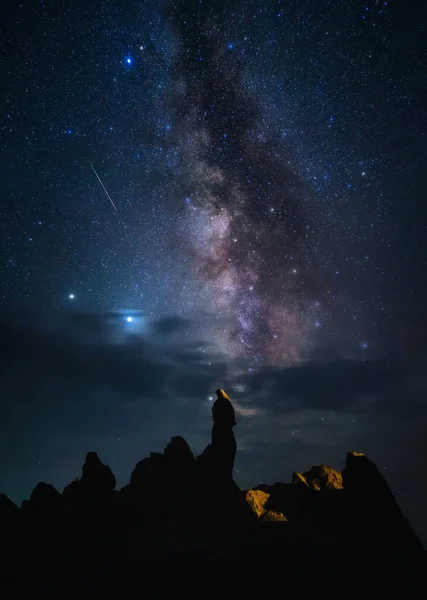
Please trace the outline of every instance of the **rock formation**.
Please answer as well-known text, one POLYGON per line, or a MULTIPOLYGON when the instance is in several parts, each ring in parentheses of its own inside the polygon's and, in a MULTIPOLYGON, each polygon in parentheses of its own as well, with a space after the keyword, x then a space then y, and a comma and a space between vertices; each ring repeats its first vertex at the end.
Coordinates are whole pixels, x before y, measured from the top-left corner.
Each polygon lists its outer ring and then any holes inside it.
POLYGON ((270 498, 269 494, 260 490, 249 490, 245 495, 246 501, 259 519, 277 521, 287 521, 286 517, 282 513, 269 510, 266 510, 265 506, 270 498))
POLYGON ((301 482, 306 484, 310 488, 314 490, 337 489, 343 489, 342 474, 338 471, 325 465, 321 465, 319 466, 315 466, 302 474, 296 472, 293 474, 292 481, 296 483, 301 482))
POLYGON ((213 423, 211 440, 212 442, 212 448, 218 464, 218 469, 220 476, 226 479, 232 479, 234 463, 237 446, 234 434, 233 429, 236 424, 234 409, 228 396, 221 388, 216 391, 217 399, 212 407, 213 423))
POLYGON ((29 501, 24 500, 22 504, 22 509, 35 512, 40 514, 45 513, 51 513, 59 510, 62 502, 62 495, 51 485, 43 482, 39 482, 32 492, 29 501))
POLYGON ((109 466, 103 464, 100 460, 96 452, 89 452, 86 456, 85 462, 82 468, 82 476, 80 480, 80 485, 87 490, 95 490, 100 493, 106 493, 111 492, 114 490, 116 483, 116 479, 109 466))
POLYGON ((234 409, 228 396, 221 388, 216 391, 217 398, 212 408, 213 423, 211 439, 211 443, 197 459, 199 470, 202 476, 215 481, 219 485, 225 485, 232 481, 234 463, 237 446, 234 434, 233 429, 236 424, 234 409))
POLYGON ((8 523, 18 517, 19 513, 19 509, 13 501, 9 499, 7 495, 0 493, 0 523, 2 526, 8 523))
POLYGON ((137 464, 132 472, 130 484, 123 489, 121 493, 128 503, 137 503, 140 509, 149 512, 156 510, 164 514, 176 511, 190 511, 193 503, 196 474, 196 462, 193 454, 187 442, 180 435, 172 438, 162 453, 152 452, 149 457, 144 459, 137 464))
POLYGON ((402 590, 407 594, 418 584, 426 566, 424 549, 403 515, 384 478, 372 462, 364 454, 348 453, 343 473, 324 465, 316 466, 303 473, 294 473, 291 483, 262 484, 251 490, 241 491, 232 479, 236 445, 233 429, 236 424, 234 409, 226 393, 219 388, 212 410, 213 422, 211 442, 197 459, 183 437, 173 437, 162 453, 153 452, 134 467, 129 485, 115 492, 115 478, 109 467, 103 464, 95 452, 88 453, 80 477, 67 486, 61 494, 47 483, 39 483, 19 510, 5 495, 0 495, 0 518, 3 546, 7 549, 6 558, 0 565, 3 582, 5 574, 13 580, 9 598, 33 597, 35 586, 51 581, 53 570, 65 582, 63 588, 55 588, 55 598, 70 592, 70 581, 81 581, 73 591, 75 598, 87 594, 85 578, 89 575, 101 582, 109 572, 121 577, 119 590, 110 585, 101 593, 105 598, 133 597, 135 573, 148 578, 155 573, 157 587, 164 585, 163 595, 173 592, 175 597, 188 597, 193 589, 194 596, 232 598, 239 594, 255 598, 275 593, 278 585, 289 591, 294 582, 296 591, 317 592, 319 586, 342 593, 375 590, 382 594, 402 590), (27 581, 30 589, 20 597, 13 581, 27 581), (188 585, 179 591, 168 575, 179 575, 188 585), (228 584, 221 589, 214 586, 222 577, 228 584))
POLYGON ((89 452, 86 456, 85 462, 82 468, 82 477, 73 481, 64 489, 63 493, 64 497, 74 498, 78 496, 85 497, 95 497, 104 495, 110 493, 114 490, 116 483, 115 477, 109 467, 101 462, 96 452, 89 452))

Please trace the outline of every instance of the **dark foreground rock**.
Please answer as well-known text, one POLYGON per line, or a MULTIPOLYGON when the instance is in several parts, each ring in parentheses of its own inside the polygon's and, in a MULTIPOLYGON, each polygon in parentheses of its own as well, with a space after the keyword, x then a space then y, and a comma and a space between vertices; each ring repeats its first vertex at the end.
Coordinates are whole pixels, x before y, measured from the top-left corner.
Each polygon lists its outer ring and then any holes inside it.
POLYGON ((252 598, 263 598, 271 594, 338 593, 351 596, 356 593, 412 593, 421 585, 425 567, 425 551, 397 504, 384 477, 367 457, 359 453, 349 453, 342 473, 324 464, 293 475, 292 482, 261 486, 241 492, 232 477, 236 446, 233 430, 236 424, 233 407, 226 393, 219 389, 213 411, 214 422, 211 442, 200 456, 195 457, 184 438, 174 437, 162 453, 153 453, 136 465, 128 485, 116 492, 114 475, 93 451, 88 454, 80 476, 60 493, 49 484, 39 483, 20 509, 4 495, 0 495, 0 522, 2 529, 1 591, 4 598, 138 598, 153 597, 236 598, 240 595, 252 598))

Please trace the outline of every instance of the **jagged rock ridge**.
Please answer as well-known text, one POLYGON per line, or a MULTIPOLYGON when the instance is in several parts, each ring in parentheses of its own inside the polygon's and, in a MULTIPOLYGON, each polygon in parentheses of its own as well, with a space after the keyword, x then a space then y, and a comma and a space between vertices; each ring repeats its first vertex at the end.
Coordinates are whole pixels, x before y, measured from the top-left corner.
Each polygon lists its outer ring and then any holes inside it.
MULTIPOLYGON (((19 510, 5 495, 0 495, 0 520, 4 533, 4 541, 9 550, 8 559, 2 566, 4 573, 24 575, 30 582, 32 577, 49 577, 49 566, 54 560, 59 574, 66 576, 98 575, 110 570, 124 575, 142 571, 147 575, 160 564, 171 573, 197 567, 213 577, 228 570, 246 582, 244 589, 247 595, 255 594, 256 586, 248 583, 255 574, 262 583, 262 594, 277 576, 305 577, 308 568, 314 582, 317 577, 329 577, 331 586, 341 590, 343 585, 361 589, 378 584, 383 591, 415 578, 425 565, 425 551, 400 510, 383 476, 365 454, 349 452, 343 473, 324 465, 316 466, 303 473, 294 473, 290 483, 261 484, 250 490, 241 491, 233 480, 233 469, 237 445, 233 431, 236 424, 234 409, 226 393, 219 388, 213 408, 213 424, 211 442, 200 456, 195 457, 183 437, 173 437, 162 453, 153 452, 134 467, 129 484, 117 491, 115 477, 108 466, 103 464, 95 452, 88 452, 80 477, 69 484, 61 494, 49 484, 39 483, 19 510)), ((311 583, 305 578, 306 591, 311 583)))

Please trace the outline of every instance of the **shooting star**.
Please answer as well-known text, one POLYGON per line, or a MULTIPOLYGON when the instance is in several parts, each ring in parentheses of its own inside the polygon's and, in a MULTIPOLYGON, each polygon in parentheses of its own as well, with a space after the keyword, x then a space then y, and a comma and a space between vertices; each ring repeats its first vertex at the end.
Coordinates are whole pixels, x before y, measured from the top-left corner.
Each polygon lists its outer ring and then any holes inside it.
POLYGON ((88 161, 92 169, 101 185, 107 196, 114 209, 117 211, 117 208, 110 196, 102 181, 99 176, 92 163, 88 158, 88 161))

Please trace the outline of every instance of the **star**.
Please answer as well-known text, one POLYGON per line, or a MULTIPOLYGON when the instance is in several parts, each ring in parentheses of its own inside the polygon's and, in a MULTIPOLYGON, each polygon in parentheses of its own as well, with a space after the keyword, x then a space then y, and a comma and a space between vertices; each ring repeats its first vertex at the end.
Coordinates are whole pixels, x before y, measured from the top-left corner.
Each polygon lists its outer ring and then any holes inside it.
POLYGON ((71 293, 68 295, 68 297, 70 300, 74 300, 75 298, 75 294, 71 293))
POLYGON ((133 322, 133 317, 129 316, 127 318, 126 316, 126 321, 129 323, 133 322))

